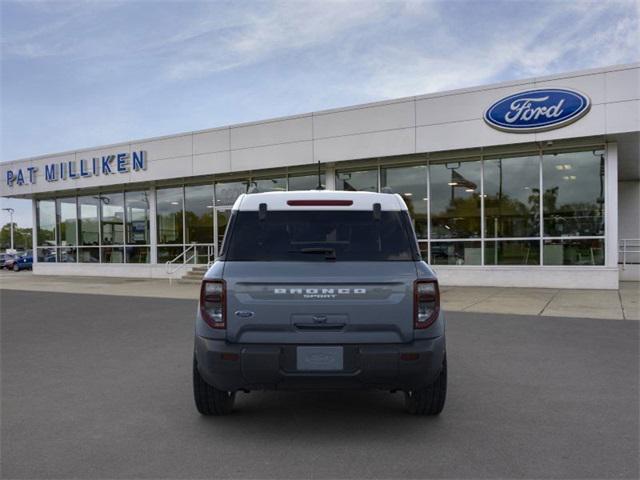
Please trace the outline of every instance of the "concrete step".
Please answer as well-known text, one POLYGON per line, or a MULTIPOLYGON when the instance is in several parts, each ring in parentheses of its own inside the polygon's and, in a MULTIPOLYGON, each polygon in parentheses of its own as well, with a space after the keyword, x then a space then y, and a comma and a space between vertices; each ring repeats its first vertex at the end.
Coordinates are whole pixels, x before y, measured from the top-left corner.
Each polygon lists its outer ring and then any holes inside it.
POLYGON ((184 267, 184 272, 181 277, 177 279, 177 283, 200 284, 205 273, 207 272, 208 268, 206 265, 199 265, 192 267, 184 267))
POLYGON ((193 272, 198 273, 204 275, 204 273, 206 273, 208 269, 205 267, 201 268, 197 267, 196 268, 192 268, 189 272, 193 272))
POLYGON ((194 273, 190 272, 179 278, 185 279, 189 279, 202 280, 203 276, 203 274, 199 273, 194 273))

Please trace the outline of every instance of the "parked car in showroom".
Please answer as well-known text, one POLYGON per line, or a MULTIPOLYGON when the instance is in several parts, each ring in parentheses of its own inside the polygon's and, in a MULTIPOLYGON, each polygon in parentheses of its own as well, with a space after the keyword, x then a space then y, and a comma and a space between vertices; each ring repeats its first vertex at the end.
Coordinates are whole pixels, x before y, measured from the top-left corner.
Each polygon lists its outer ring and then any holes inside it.
POLYGON ((193 383, 196 408, 203 415, 225 415, 232 411, 236 392, 258 390, 305 390, 378 389, 404 392, 406 410, 412 414, 438 415, 444 407, 447 387, 447 371, 444 316, 441 310, 438 282, 434 272, 422 259, 406 205, 399 195, 384 193, 324 191, 242 194, 234 205, 220 255, 203 278, 196 322, 193 383))
POLYGON ((31 252, 27 252, 17 257, 16 257, 11 267, 13 271, 18 272, 18 271, 28 269, 28 270, 32 269, 33 263, 33 257, 31 252))

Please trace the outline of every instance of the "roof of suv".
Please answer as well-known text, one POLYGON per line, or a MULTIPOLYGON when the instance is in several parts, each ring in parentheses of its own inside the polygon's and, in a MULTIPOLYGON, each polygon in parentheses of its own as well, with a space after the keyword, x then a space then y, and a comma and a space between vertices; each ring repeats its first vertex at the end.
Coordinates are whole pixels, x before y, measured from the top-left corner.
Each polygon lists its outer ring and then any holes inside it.
POLYGON ((366 192, 315 190, 303 191, 272 192, 248 194, 242 194, 235 202, 232 210, 249 211, 257 211, 262 203, 266 204, 268 210, 372 210, 374 204, 379 203, 382 210, 391 211, 407 210, 407 206, 401 196, 397 194, 366 192))

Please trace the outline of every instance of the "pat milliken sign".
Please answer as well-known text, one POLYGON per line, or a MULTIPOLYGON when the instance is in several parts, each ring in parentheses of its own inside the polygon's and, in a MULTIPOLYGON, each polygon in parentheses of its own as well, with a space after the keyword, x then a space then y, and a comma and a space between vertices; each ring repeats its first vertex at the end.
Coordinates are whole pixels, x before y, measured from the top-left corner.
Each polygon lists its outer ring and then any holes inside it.
POLYGON ((499 130, 514 133, 528 133, 544 131, 563 127, 579 119, 588 113, 591 103, 588 96, 575 90, 569 89, 551 88, 553 89, 534 89, 521 92, 502 98, 489 107, 484 114, 484 120, 491 127, 499 130))
POLYGON ((47 182, 55 182, 60 180, 79 179, 90 177, 115 175, 146 170, 147 164, 147 156, 145 151, 135 151, 131 153, 116 153, 93 158, 50 163, 43 166, 43 171, 34 166, 7 170, 4 176, 6 183, 9 187, 35 184, 40 176, 47 182))

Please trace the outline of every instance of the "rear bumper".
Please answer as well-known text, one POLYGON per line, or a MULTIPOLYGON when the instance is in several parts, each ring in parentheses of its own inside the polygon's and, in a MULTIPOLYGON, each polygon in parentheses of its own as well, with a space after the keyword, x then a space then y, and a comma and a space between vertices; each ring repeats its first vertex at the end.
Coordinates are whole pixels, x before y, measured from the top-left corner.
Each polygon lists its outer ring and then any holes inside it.
POLYGON ((215 340, 196 336, 195 347, 198 370, 206 382, 219 389, 227 391, 246 390, 314 390, 361 389, 410 390, 424 387, 434 381, 441 369, 445 348, 445 336, 402 344, 390 344, 342 345, 344 369, 338 372, 302 372, 297 370, 296 357, 297 345, 257 344, 230 344, 223 340, 215 340), (401 354, 415 354, 406 359, 401 358, 401 354))

